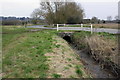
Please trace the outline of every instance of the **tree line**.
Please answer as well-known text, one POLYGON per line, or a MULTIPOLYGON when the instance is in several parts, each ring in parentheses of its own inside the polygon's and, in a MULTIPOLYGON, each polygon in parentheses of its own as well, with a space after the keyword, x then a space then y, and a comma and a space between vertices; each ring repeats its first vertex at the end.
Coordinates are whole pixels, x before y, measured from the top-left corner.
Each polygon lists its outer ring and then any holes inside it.
MULTIPOLYGON (((85 23, 83 24, 88 23, 94 23, 92 24, 96 23, 98 24, 101 23, 111 23, 116 22, 117 24, 117 21, 113 21, 111 16, 107 16, 107 20, 101 20, 96 17, 92 17, 92 19, 83 19, 85 16, 84 10, 81 6, 81 5, 75 2, 41 2, 40 4, 40 8, 35 9, 31 15, 32 19, 33 17, 35 22, 36 21, 37 23, 38 19, 44 19, 46 23, 51 24, 76 24, 85 23)), ((115 16, 115 20, 118 20, 118 16, 115 16)))
POLYGON ((40 4, 40 8, 34 10, 31 16, 37 20, 37 19, 42 18, 40 19, 45 19, 46 23, 51 24, 55 24, 60 23, 58 24, 63 23, 73 23, 71 24, 76 23, 81 23, 85 14, 84 15, 84 11, 81 7, 79 3, 78 5, 76 2, 41 2, 40 4))
POLYGON ((4 16, 0 17, 0 21, 2 25, 24 25, 24 26, 28 24, 37 24, 44 23, 44 20, 42 20, 38 19, 37 23, 36 20, 34 18, 24 17, 2 17, 4 16))

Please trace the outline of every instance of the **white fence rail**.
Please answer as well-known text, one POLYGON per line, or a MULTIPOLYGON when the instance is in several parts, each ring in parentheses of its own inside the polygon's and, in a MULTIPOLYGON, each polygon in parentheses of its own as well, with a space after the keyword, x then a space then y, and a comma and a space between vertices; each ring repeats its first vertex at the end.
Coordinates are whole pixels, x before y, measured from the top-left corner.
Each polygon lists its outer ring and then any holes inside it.
MULTIPOLYGON (((84 24, 73 24, 72 25, 76 25, 76 26, 80 25, 80 27, 77 27, 82 29, 84 26, 90 26, 91 28, 90 27, 91 31, 90 29, 92 35, 93 31, 93 25, 92 24, 88 25, 84 24)), ((65 27, 69 27, 68 26, 72 24, 58 24, 57 25, 57 31, 61 30, 59 28, 59 26, 61 29, 62 27, 60 27, 61 26, 64 26, 63 28, 64 28, 67 29, 65 27)), ((73 27, 77 28, 75 26, 73 27)), ((70 27, 69 28, 70 30, 70 27)), ((71 28, 72 28, 72 27, 71 26, 71 28)))

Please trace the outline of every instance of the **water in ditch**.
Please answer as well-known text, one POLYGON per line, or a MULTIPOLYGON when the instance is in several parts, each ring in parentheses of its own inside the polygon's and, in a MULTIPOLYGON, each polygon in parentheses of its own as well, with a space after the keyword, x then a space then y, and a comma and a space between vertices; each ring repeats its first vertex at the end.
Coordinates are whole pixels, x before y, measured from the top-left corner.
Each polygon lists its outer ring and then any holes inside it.
POLYGON ((70 37, 68 36, 62 38, 67 41, 72 49, 78 54, 79 54, 81 60, 86 70, 87 71, 91 74, 93 78, 115 78, 110 72, 105 70, 100 67, 100 65, 96 62, 95 61, 88 53, 85 53, 80 50, 79 50, 74 46, 75 45, 70 43, 72 42, 70 37))

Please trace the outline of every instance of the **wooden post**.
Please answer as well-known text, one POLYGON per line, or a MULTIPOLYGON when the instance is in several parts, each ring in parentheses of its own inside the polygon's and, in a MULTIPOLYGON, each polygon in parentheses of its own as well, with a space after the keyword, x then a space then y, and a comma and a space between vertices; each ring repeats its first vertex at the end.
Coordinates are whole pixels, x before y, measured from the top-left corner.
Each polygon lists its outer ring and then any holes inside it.
POLYGON ((93 32, 93 25, 91 23, 91 35, 93 32))
POLYGON ((58 30, 59 24, 57 24, 57 32, 58 30))

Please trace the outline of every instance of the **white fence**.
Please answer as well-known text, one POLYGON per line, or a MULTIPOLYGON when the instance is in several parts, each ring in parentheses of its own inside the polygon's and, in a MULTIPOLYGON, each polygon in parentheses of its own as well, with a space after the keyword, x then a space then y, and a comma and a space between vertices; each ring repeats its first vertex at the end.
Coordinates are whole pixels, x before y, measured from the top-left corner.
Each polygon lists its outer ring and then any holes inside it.
MULTIPOLYGON (((90 25, 82 24, 73 24, 71 25, 76 25, 77 26, 80 25, 81 29, 82 28, 85 26, 90 26, 91 35, 93 32, 93 25, 91 23, 90 25)), ((63 26, 63 28, 69 26, 71 24, 57 24, 57 31, 59 31, 59 26, 63 26)), ((74 26, 74 27, 75 27, 75 26, 74 26)))

